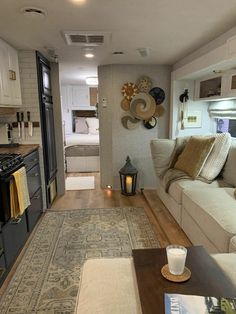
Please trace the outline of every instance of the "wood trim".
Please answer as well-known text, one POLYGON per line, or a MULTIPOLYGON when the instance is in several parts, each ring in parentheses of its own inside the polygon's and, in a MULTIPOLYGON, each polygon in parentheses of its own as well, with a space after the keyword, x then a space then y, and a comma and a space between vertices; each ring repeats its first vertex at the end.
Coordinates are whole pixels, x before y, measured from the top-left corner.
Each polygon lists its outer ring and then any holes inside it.
POLYGON ((2 107, 1 109, 0 107, 0 115, 3 116, 7 116, 14 115, 18 109, 19 108, 6 108, 2 107))
POLYGON ((96 111, 94 110, 72 110, 72 117, 95 117, 96 111))
MULTIPOLYGON (((40 123, 38 122, 31 122, 33 123, 33 127, 40 127, 40 123)), ((12 124, 13 128, 18 128, 18 123, 17 122, 13 122, 12 124)), ((28 122, 24 122, 24 127, 28 127, 28 122)))

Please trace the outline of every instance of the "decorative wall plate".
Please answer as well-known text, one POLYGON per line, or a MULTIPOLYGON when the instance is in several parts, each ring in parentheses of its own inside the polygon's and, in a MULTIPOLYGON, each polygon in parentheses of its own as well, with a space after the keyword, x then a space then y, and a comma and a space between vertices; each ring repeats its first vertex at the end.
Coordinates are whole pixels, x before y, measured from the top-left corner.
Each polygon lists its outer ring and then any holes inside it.
POLYGON ((155 87, 153 88, 149 91, 149 94, 155 99, 156 105, 160 105, 165 99, 165 93, 163 89, 159 87, 155 87))
POLYGON ((137 81, 137 83, 136 84, 139 90, 139 92, 141 92, 148 93, 150 90, 152 86, 152 80, 147 76, 141 76, 137 81))
POLYGON ((122 88, 122 94, 127 100, 131 100, 138 92, 138 88, 134 83, 128 82, 129 83, 125 83, 122 88))
POLYGON ((143 123, 144 127, 148 129, 151 129, 155 127, 157 123, 157 119, 154 117, 152 117, 152 118, 148 120, 144 120, 143 123))
POLYGON ((127 129, 133 129, 137 128, 137 127, 139 124, 140 120, 133 117, 127 115, 127 116, 122 117, 121 120, 123 127, 127 129))
POLYGON ((130 107, 130 111, 132 115, 138 119, 144 120, 148 120, 149 119, 154 115, 156 108, 155 100, 154 99, 151 95, 144 93, 140 93, 134 97, 131 102, 130 107))
POLYGON ((157 108, 156 109, 154 115, 156 117, 160 117, 164 115, 165 111, 164 107, 160 105, 155 107, 157 108))
POLYGON ((121 102, 121 108, 125 111, 129 111, 130 109, 130 101, 128 99, 124 98, 121 102))

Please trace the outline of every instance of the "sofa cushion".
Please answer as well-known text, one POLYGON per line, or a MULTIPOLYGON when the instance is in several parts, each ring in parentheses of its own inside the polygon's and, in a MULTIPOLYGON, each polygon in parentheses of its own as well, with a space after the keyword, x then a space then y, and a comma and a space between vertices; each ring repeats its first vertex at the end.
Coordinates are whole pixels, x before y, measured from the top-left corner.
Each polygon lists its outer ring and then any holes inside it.
POLYGON ((229 133, 223 133, 221 134, 214 134, 215 140, 214 146, 205 163, 200 174, 200 176, 208 180, 213 180, 218 176, 224 165, 228 154, 231 143, 231 137, 229 133))
POLYGON ((230 241, 229 248, 229 252, 231 252, 236 253, 236 236, 233 236, 230 241))
POLYGON ((150 144, 152 157, 156 174, 158 176, 160 176, 162 172, 168 168, 172 154, 174 150, 175 146, 175 140, 165 139, 159 139, 155 140, 152 140, 150 144))
POLYGON ((183 151, 178 158, 177 162, 174 166, 174 168, 182 171, 188 174, 190 177, 195 178, 198 176, 207 159, 207 158, 211 151, 213 147, 215 139, 214 137, 207 138, 205 137, 191 137, 187 143, 183 151))
POLYGON ((231 144, 226 162, 224 168, 222 175, 224 180, 225 181, 235 187, 236 187, 236 168, 235 164, 236 160, 236 138, 231 138, 231 144))
POLYGON ((86 261, 83 267, 77 311, 78 314, 89 314, 94 313, 111 314, 131 314, 129 313, 138 314, 142 314, 138 291, 138 290, 133 262, 132 258, 101 258, 99 259, 92 259, 86 261))
POLYGON ((215 180, 211 183, 209 184, 199 180, 191 180, 183 179, 174 182, 170 185, 168 193, 178 204, 182 204, 182 193, 184 189, 206 188, 226 187, 229 187, 229 185, 222 180, 215 180))
POLYGON ((236 262, 236 254, 232 253, 228 253, 226 254, 213 254, 212 256, 217 263, 223 271, 228 278, 235 284, 236 284, 236 266, 235 268, 236 262))
POLYGON ((230 239, 236 234, 236 201, 234 195, 234 188, 210 188, 208 189, 195 189, 193 190, 187 189, 183 191, 183 196, 182 203, 184 208, 197 224, 209 240, 218 248, 220 252, 228 252, 230 239))

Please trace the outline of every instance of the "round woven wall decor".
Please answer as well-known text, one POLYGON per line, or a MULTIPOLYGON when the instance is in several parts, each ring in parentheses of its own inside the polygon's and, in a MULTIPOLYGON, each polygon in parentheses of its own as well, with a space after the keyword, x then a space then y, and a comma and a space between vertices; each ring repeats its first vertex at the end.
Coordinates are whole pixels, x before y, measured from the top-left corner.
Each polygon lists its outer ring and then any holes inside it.
POLYGON ((138 92, 138 88, 134 83, 128 82, 129 83, 125 83, 122 88, 122 94, 127 100, 131 100, 138 92))
POLYGON ((148 120, 149 119, 154 115, 156 108, 156 106, 155 101, 151 95, 144 93, 139 93, 139 94, 135 96, 131 102, 130 107, 130 111, 132 115, 138 119, 144 120, 148 120))

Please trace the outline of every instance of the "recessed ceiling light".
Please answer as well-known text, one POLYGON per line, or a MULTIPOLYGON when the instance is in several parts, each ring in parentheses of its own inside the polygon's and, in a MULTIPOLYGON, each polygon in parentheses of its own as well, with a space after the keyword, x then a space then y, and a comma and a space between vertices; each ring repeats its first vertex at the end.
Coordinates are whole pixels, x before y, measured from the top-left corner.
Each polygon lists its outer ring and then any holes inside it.
POLYGON ((112 53, 114 54, 112 55, 123 55, 125 53, 121 51, 116 51, 112 53))
POLYGON ((69 0, 72 2, 76 4, 81 4, 85 3, 86 0, 69 0))
POLYGON ((94 54, 92 53, 85 53, 85 57, 88 58, 93 58, 94 56, 94 54))
POLYGON ((97 86, 98 84, 98 78, 96 77, 87 77, 86 80, 86 84, 88 85, 92 85, 97 86))
POLYGON ((24 7, 20 10, 23 15, 29 18, 36 19, 41 18, 39 19, 45 18, 46 14, 46 12, 42 9, 35 7, 24 7))

